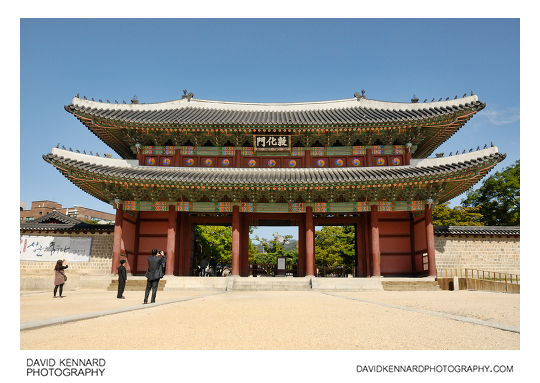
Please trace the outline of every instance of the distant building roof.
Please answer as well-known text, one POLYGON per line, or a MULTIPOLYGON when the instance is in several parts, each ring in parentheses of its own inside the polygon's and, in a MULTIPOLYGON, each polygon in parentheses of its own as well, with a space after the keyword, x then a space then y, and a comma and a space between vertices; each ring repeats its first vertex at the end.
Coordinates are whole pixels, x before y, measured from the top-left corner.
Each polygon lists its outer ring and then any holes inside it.
POLYGON ((21 231, 28 230, 72 231, 114 231, 114 225, 110 224, 108 225, 90 224, 54 211, 32 221, 20 223, 20 227, 21 231))
POLYGON ((516 236, 520 236, 520 226, 434 226, 434 234, 437 235, 493 235, 516 236))

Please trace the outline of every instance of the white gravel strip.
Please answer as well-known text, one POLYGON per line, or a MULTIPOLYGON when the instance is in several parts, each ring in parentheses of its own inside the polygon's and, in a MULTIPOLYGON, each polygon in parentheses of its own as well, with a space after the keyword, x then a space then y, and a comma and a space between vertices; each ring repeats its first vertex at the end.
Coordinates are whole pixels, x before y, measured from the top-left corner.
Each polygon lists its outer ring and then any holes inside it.
POLYGON ((324 292, 320 292, 323 294, 340 298, 358 301, 361 302, 371 304, 403 310, 417 312, 446 318, 458 321, 465 322, 498 329, 511 332, 520 333, 520 328, 515 326, 500 324, 468 317, 451 314, 437 311, 421 309, 417 308, 392 304, 371 301, 363 299, 339 295, 324 292))
POLYGON ((192 300, 215 295, 224 294, 225 292, 214 293, 177 299, 156 303, 143 304, 110 310, 100 311, 56 318, 46 319, 36 321, 26 322, 21 324, 20 331, 39 328, 47 326, 62 324, 77 321, 95 318, 110 315, 132 311, 155 307, 168 304, 192 300))

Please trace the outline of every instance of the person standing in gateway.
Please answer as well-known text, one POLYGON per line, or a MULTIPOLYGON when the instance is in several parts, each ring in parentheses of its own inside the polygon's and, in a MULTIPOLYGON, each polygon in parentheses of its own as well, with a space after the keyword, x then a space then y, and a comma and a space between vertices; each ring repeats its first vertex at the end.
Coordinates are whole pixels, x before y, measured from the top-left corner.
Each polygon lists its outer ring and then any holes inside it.
POLYGON ((148 269, 145 275, 147 279, 147 283, 144 300, 143 304, 147 304, 150 291, 152 288, 152 295, 150 303, 155 303, 155 300, 158 287, 159 279, 163 277, 162 258, 157 256, 158 250, 156 249, 152 249, 152 256, 147 257, 148 265, 148 269))
POLYGON ((126 299, 123 295, 127 279, 127 273, 124 264, 127 261, 123 259, 120 261, 120 265, 118 268, 118 287, 117 298, 122 299, 126 299))

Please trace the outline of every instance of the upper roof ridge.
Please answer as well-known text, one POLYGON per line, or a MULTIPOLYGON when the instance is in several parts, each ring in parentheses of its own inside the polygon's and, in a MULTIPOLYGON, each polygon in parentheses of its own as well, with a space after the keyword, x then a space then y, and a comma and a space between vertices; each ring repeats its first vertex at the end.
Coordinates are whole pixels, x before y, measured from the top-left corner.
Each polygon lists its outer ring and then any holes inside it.
POLYGON ((123 104, 111 103, 89 100, 75 96, 72 100, 73 106, 84 107, 94 109, 144 111, 171 109, 193 108, 227 110, 246 111, 300 111, 338 109, 359 107, 375 109, 394 110, 415 110, 435 108, 444 108, 477 102, 479 98, 475 95, 471 95, 455 99, 431 102, 399 102, 383 101, 364 98, 356 98, 321 101, 299 102, 241 102, 209 100, 190 98, 185 98, 169 101, 153 103, 141 103, 123 104))

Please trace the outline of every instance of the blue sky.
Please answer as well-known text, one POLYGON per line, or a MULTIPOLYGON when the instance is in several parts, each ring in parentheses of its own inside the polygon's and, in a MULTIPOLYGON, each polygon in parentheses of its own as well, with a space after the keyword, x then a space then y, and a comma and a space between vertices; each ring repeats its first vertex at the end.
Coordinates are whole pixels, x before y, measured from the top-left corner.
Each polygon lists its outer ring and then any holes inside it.
MULTIPOLYGON (((192 91, 196 98, 230 101, 275 102, 312 101, 352 98, 354 92, 365 88, 368 99, 407 102, 414 93, 421 101, 458 96, 474 91, 487 106, 435 152, 446 153, 467 150, 493 142, 508 158, 495 169, 499 171, 520 158, 520 50, 519 19, 270 19, 21 19, 21 61, 20 198, 28 204, 34 200, 54 200, 66 206, 78 205, 113 212, 113 208, 78 189, 40 158, 59 142, 69 148, 104 153, 113 152, 63 108, 76 93, 97 99, 126 101, 136 94, 140 102, 158 102, 180 98, 183 88, 192 91)), ((268 237, 278 229, 269 228, 257 232, 258 236, 268 237)), ((296 228, 279 232, 296 234, 296 228)))

